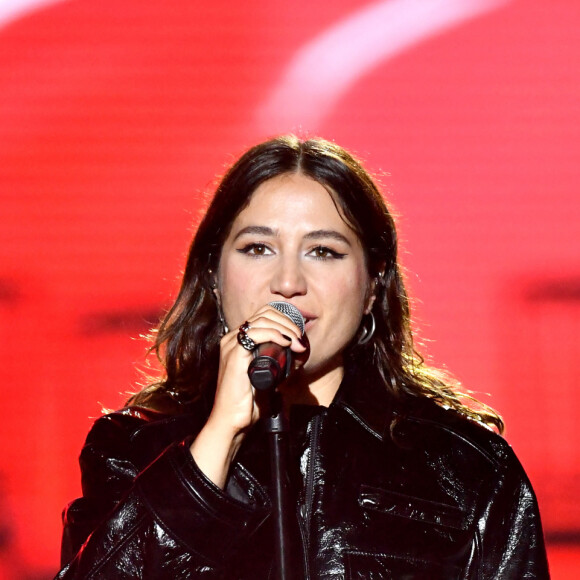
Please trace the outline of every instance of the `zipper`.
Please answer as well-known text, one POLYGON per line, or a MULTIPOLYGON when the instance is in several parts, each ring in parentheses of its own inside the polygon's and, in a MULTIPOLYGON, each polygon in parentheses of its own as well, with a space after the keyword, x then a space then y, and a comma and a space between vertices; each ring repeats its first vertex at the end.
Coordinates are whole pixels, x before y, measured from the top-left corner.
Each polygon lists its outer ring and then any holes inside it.
POLYGON ((308 454, 306 469, 303 474, 304 480, 304 486, 298 508, 298 519, 300 532, 302 540, 302 546, 305 580, 310 579, 309 562, 310 524, 314 494, 314 462, 318 459, 315 457, 321 426, 322 416, 318 415, 313 418, 309 435, 307 448, 308 454))

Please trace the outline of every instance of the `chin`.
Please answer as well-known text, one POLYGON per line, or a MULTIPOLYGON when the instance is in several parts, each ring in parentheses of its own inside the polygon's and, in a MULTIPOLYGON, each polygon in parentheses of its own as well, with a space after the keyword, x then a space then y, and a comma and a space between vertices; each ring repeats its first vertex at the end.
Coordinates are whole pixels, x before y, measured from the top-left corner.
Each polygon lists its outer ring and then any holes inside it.
POLYGON ((343 359, 342 354, 338 354, 333 357, 323 359, 319 359, 311 356, 305 361, 300 364, 300 370, 303 375, 311 380, 319 378, 343 365, 343 359))

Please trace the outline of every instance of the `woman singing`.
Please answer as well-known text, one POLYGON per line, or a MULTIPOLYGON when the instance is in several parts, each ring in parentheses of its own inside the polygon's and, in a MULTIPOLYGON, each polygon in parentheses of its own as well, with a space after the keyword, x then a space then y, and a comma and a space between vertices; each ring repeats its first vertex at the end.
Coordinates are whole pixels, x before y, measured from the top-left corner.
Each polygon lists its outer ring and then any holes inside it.
POLYGON ((97 419, 81 453, 83 496, 66 508, 61 578, 185 578, 276 579, 268 442, 262 426, 265 413, 263 393, 252 388, 247 372, 258 346, 271 343, 292 351, 292 368, 278 389, 290 427, 288 471, 292 508, 289 520, 294 577, 317 579, 546 579, 548 575, 540 518, 533 490, 515 455, 499 434, 504 426, 498 414, 481 404, 467 405, 450 382, 423 363, 413 348, 407 297, 397 259, 397 240, 394 222, 375 184, 358 162, 342 148, 320 139, 302 141, 292 136, 270 140, 247 151, 225 175, 191 245, 179 295, 156 331, 154 348, 164 365, 164 376, 131 398, 124 409, 97 419), (270 302, 287 302, 298 309, 305 321, 305 332, 270 302))

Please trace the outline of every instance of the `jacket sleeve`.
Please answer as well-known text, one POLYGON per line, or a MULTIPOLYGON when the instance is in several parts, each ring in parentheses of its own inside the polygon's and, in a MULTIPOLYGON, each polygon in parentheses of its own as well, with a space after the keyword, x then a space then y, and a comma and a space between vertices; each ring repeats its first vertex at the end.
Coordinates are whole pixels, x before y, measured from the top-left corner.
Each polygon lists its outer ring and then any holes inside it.
POLYGON ((97 526, 114 508, 121 498, 130 488, 138 472, 130 450, 130 438, 133 431, 146 421, 138 415, 119 412, 101 417, 96 421, 88 435, 80 455, 79 461, 81 469, 83 495, 69 504, 63 512, 63 533, 61 551, 61 565, 68 563, 74 556, 90 534, 97 526))
POLYGON ((83 471, 83 498, 77 500, 66 509, 63 557, 64 566, 57 579, 86 578, 220 578, 230 559, 261 524, 269 513, 269 501, 261 487, 239 467, 234 468, 231 478, 237 487, 236 497, 243 497, 244 501, 232 498, 207 479, 196 465, 190 453, 188 440, 171 445, 142 471, 121 451, 131 442, 123 426, 108 423, 103 433, 91 432, 81 456, 83 471), (68 555, 78 542, 83 543, 69 562, 68 555))
POLYGON ((477 560, 478 574, 474 577, 488 580, 549 580, 549 573, 542 528, 538 505, 534 492, 526 474, 512 450, 506 445, 504 470, 483 515, 479 521, 477 540, 477 550, 479 554, 477 560))

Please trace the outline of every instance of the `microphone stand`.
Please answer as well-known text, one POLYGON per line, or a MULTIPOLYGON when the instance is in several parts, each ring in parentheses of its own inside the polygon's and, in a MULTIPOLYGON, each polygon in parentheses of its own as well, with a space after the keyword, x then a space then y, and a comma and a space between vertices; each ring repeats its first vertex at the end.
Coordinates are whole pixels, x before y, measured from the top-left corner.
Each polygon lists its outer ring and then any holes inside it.
POLYGON ((273 508, 273 517, 275 533, 275 567, 277 580, 292 580, 291 543, 290 529, 291 523, 290 515, 294 513, 291 502, 290 483, 287 469, 289 450, 289 429, 288 422, 283 413, 282 402, 282 397, 274 388, 268 392, 269 406, 268 412, 265 422, 266 432, 268 433, 270 456, 270 467, 272 483, 271 492, 271 497, 273 508))

